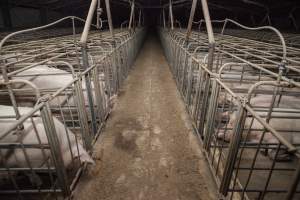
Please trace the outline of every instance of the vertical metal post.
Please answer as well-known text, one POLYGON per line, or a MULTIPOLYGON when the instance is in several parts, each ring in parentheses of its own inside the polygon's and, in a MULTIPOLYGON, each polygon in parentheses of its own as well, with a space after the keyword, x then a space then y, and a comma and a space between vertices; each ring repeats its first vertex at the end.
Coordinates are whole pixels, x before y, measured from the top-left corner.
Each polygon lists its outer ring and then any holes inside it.
POLYGON ((205 131, 203 135, 203 146, 206 151, 209 151, 210 146, 212 138, 213 138, 215 122, 216 112, 217 114, 218 103, 220 88, 219 84, 218 83, 214 78, 212 81, 212 87, 210 103, 209 103, 207 115, 207 121, 208 125, 206 127, 205 131))
POLYGON ((270 17, 269 12, 267 16, 268 24, 270 26, 272 26, 271 18, 270 17))
POLYGON ((228 20, 229 19, 225 19, 221 32, 221 35, 224 35, 225 30, 228 20))
POLYGON ((141 18, 142 12, 140 8, 139 13, 139 18, 138 23, 138 27, 141 27, 141 18))
MULTIPOLYGON (((97 132, 96 118, 94 106, 92 90, 90 78, 90 73, 87 73, 85 76, 86 89, 87 91, 88 100, 90 108, 91 115, 92 121, 92 130, 95 135, 97 132)), ((83 65, 84 69, 88 69, 89 67, 88 56, 87 52, 87 48, 86 44, 81 46, 83 47, 81 48, 82 52, 83 65)))
MULTIPOLYGON (((211 22, 209 11, 208 7, 207 0, 201 0, 202 7, 204 18, 206 23, 206 27, 208 36, 209 47, 208 58, 207 68, 210 70, 214 69, 213 68, 213 61, 215 46, 215 42, 214 35, 211 22)), ((204 132, 204 126, 206 113, 207 109, 207 105, 209 96, 210 84, 210 76, 206 71, 206 77, 205 84, 204 88, 205 88, 203 96, 203 101, 202 105, 200 121, 199 126, 199 132, 202 133, 204 132)))
MULTIPOLYGON (((109 26, 110 31, 113 42, 113 48, 115 49, 116 47, 114 34, 113 25, 112 19, 110 6, 110 2, 109 0, 105 0, 107 14, 109 26)), ((114 89, 116 90, 114 91, 115 93, 117 89, 117 85, 119 81, 118 72, 117 59, 116 55, 116 51, 114 51, 114 53, 112 55, 112 60, 113 70, 115 71, 116 79, 116 87, 114 89)))
POLYGON ((197 0, 193 0, 191 10, 188 24, 186 36, 186 40, 188 43, 189 37, 191 33, 192 26, 195 12, 197 4, 197 0))
POLYGON ((98 0, 97 7, 97 14, 96 25, 97 29, 100 29, 100 16, 102 11, 100 5, 101 7, 101 3, 100 0, 98 0))
POLYGON ((111 13, 110 7, 110 3, 109 0, 105 0, 107 14, 109 27, 111 36, 113 41, 115 40, 114 35, 113 25, 111 13))
POLYGON ((143 18, 142 23, 143 27, 145 23, 145 15, 143 13, 143 18))
POLYGON ((297 24, 297 22, 294 16, 292 15, 294 14, 290 14, 290 16, 289 16, 291 20, 293 25, 298 32, 299 28, 297 24))
POLYGON ((52 157, 52 161, 55 168, 57 174, 57 178, 60 185, 64 194, 64 196, 68 196, 71 194, 67 178, 67 175, 62 156, 60 146, 59 140, 57 134, 51 113, 49 104, 46 99, 43 99, 45 105, 44 105, 41 110, 41 115, 45 130, 48 140, 52 157))
POLYGON ((132 30, 133 19, 134 15, 135 4, 135 0, 133 0, 131 4, 131 10, 129 24, 129 30, 132 30))
MULTIPOLYGON (((78 49, 78 45, 76 41, 76 31, 75 20, 73 16, 72 18, 72 23, 73 37, 74 46, 76 54, 76 58, 78 63, 78 65, 80 65, 80 61, 78 49)), ((79 67, 79 71, 81 71, 81 70, 79 67)))
MULTIPOLYGON (((17 121, 20 117, 20 115, 17 104, 15 97, 15 94, 14 96, 12 88, 10 84, 7 84, 7 87, 8 91, 11 101, 14 111, 16 115, 16 117, 17 121)), ((7 83, 9 80, 7 73, 7 70, 5 66, 3 66, 1 67, 2 73, 2 75, 5 83, 7 83)))
POLYGON ((246 118, 247 114, 246 109, 241 105, 240 105, 237 118, 238 119, 235 123, 233 130, 232 129, 233 134, 232 139, 229 146, 229 151, 227 156, 223 174, 222 180, 221 180, 219 192, 225 196, 227 195, 230 185, 232 177, 235 167, 236 160, 239 150, 240 142, 242 138, 242 135, 246 118))
POLYGON ((165 15, 165 11, 163 7, 163 25, 165 29, 166 27, 165 15))
POLYGON ((292 200, 294 197, 296 193, 297 189, 297 187, 300 183, 300 163, 299 161, 298 166, 296 169, 295 176, 294 174, 293 181, 292 180, 291 185, 288 192, 286 198, 284 199, 288 200, 292 200))
POLYGON ((169 10, 170 22, 171 30, 174 30, 174 21, 172 7, 172 0, 169 0, 169 10))
MULTIPOLYGON (((82 52, 82 56, 84 70, 89 68, 88 56, 87 51, 87 41, 89 32, 93 17, 97 4, 98 0, 92 0, 89 10, 81 37, 80 41, 82 52)), ((88 72, 85 76, 86 87, 89 105, 90 107, 92 122, 92 130, 95 135, 97 132, 96 119, 93 100, 92 90, 89 73, 88 72)))
POLYGON ((133 24, 133 29, 135 32, 136 24, 136 16, 135 9, 134 7, 133 17, 133 21, 132 26, 133 24))
POLYGON ((90 133, 88 125, 88 118, 86 114, 85 106, 84 97, 82 89, 82 83, 80 79, 74 84, 75 90, 76 102, 79 114, 79 118, 81 123, 83 133, 82 134, 83 141, 85 149, 89 150, 87 151, 92 151, 92 140, 90 136, 90 133))

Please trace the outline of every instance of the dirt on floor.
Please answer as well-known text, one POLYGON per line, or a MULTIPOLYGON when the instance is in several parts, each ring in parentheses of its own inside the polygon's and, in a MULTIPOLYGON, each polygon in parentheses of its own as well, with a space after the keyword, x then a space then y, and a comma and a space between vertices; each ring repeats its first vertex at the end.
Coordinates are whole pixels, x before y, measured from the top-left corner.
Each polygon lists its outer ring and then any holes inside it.
POLYGON ((105 128, 94 149, 95 153, 96 165, 91 167, 81 179, 74 193, 74 199, 83 200, 180 200, 203 200, 216 199, 215 192, 215 186, 201 150, 178 92, 162 50, 157 38, 152 35, 148 37, 119 96, 105 128))

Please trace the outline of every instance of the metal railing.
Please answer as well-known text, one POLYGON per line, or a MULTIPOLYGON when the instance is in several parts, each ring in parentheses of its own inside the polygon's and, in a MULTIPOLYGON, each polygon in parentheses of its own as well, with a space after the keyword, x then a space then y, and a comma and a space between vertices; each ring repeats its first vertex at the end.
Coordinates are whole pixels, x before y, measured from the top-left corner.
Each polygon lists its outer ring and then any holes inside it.
MULTIPOLYGON (((300 159, 299 154, 300 143, 298 141, 300 129, 296 124, 300 119, 299 99, 300 91, 297 75, 298 65, 290 60, 296 60, 298 49, 276 43, 266 43, 223 34, 215 34, 216 45, 213 58, 209 63, 208 58, 210 45, 206 33, 191 32, 188 43, 186 41, 186 30, 175 29, 173 32, 160 27, 159 32, 165 53, 175 80, 200 141, 204 147, 206 156, 213 175, 218 185, 220 195, 227 199, 295 199, 299 198, 300 189, 299 182, 300 159), (283 64, 282 60, 288 60, 283 64)), ((278 32, 282 41, 284 40, 281 34, 278 32)))
POLYGON ((1 110, 10 110, 9 114, 1 114, 0 150, 1 154, 0 165, 0 196, 4 198, 13 198, 24 199, 52 197, 57 198, 70 196, 80 175, 85 168, 87 163, 93 163, 91 156, 94 144, 106 122, 113 105, 113 99, 117 96, 118 91, 129 72, 143 41, 145 30, 141 27, 131 34, 119 29, 114 30, 114 38, 109 31, 87 31, 84 44, 79 42, 80 37, 73 21, 79 18, 71 16, 62 19, 48 25, 10 34, 1 43, 1 65, 2 71, 0 79, 0 92, 1 110), (44 40, 34 40, 34 37, 25 37, 23 42, 18 38, 18 43, 12 44, 5 43, 25 33, 35 35, 35 32, 43 29, 44 33, 58 23, 71 19, 72 21, 71 34, 57 37, 58 34, 44 40), (12 159, 16 156, 22 162, 12 159), (21 136, 16 138, 16 134, 21 136))

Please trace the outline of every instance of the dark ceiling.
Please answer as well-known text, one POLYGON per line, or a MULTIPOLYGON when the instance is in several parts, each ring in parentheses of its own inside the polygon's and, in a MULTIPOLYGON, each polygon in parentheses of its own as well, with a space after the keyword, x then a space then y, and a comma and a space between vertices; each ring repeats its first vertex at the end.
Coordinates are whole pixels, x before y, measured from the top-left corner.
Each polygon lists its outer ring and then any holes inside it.
MULTIPOLYGON (((297 29, 297 25, 300 24, 300 0, 207 0, 208 2, 212 20, 213 19, 217 19, 232 18, 242 23, 249 25, 267 25, 270 21, 272 25, 284 29, 297 29), (267 20, 267 15, 270 20, 267 20)), ((45 8, 62 13, 65 15, 75 15, 85 17, 89 8, 90 0, 0 0, 1 7, 8 4, 11 7, 17 6, 41 9, 45 8)), ((159 19, 161 11, 163 6, 168 4, 169 0, 136 0, 137 8, 143 8, 146 17, 146 21, 151 24, 156 24, 159 19)), ((128 18, 130 10, 128 0, 110 0, 111 4, 114 23, 118 24, 128 18)), ((174 17, 184 25, 187 21, 192 0, 173 0, 174 6, 174 17)), ((196 21, 202 18, 202 14, 200 0, 198 0, 198 6, 195 18, 196 21)), ((102 6, 104 8, 104 0, 101 0, 102 6)))

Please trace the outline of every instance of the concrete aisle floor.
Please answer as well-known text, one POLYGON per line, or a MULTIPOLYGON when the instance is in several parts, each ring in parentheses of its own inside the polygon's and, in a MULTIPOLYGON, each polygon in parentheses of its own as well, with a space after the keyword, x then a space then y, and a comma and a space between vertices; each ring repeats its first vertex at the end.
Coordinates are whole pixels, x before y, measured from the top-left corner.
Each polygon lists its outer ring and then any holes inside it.
POLYGON ((158 39, 152 33, 147 39, 119 96, 103 134, 95 146, 96 164, 82 178, 76 189, 74 197, 79 200, 150 200, 204 200, 215 199, 212 178, 207 167, 196 138, 193 134, 192 128, 173 79, 158 39))

